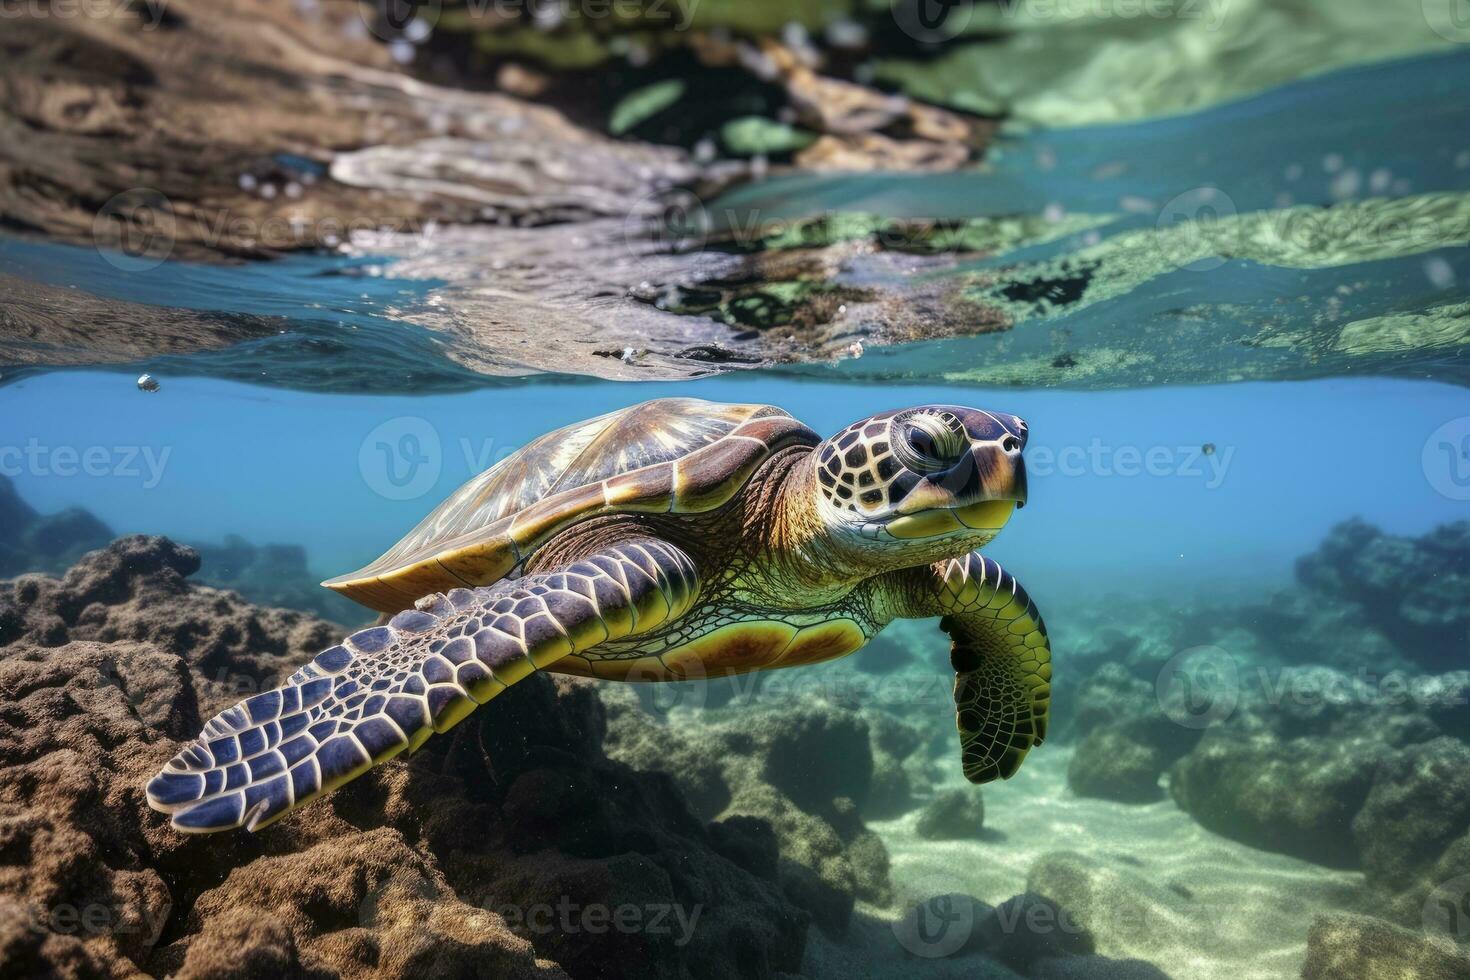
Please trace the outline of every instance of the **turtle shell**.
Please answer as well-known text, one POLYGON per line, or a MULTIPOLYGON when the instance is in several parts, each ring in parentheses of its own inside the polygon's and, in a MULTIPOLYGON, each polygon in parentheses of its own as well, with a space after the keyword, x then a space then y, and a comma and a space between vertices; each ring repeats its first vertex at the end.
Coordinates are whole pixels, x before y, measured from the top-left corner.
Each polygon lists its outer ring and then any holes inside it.
POLYGON ((547 433, 465 483, 386 553, 362 569, 326 581, 322 584, 376 610, 392 613, 409 607, 420 597, 458 587, 488 585, 508 575, 549 538, 580 520, 629 512, 691 513, 715 509, 732 498, 767 457, 790 445, 815 445, 820 437, 783 410, 769 405, 716 403, 687 397, 652 400, 547 433))

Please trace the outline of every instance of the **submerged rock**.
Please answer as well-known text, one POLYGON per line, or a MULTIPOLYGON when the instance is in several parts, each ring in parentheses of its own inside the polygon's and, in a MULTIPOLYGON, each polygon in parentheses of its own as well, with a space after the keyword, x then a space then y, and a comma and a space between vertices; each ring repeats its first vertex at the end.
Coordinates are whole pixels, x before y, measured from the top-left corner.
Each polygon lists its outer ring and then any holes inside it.
POLYGON ((1470 746, 1456 739, 1444 737, 1403 749, 1380 760, 1372 788, 1352 823, 1352 832, 1362 856, 1362 864, 1371 884, 1394 892, 1414 884, 1417 877, 1434 865, 1452 842, 1470 832, 1470 746))
POLYGON ((1417 980, 1461 980, 1470 975, 1470 956, 1451 945, 1390 924, 1378 919, 1344 914, 1318 917, 1309 934, 1307 958, 1301 974, 1303 980, 1398 980, 1411 977, 1417 980))
POLYGON ((1098 728, 1086 735, 1078 744, 1068 768, 1068 786, 1075 794, 1126 803, 1149 803, 1164 797, 1158 782, 1167 768, 1194 745, 1201 733, 1158 717, 1139 719, 1098 728))
MULTIPOLYGON (((188 573, 197 582, 234 590, 257 605, 295 609, 341 623, 362 623, 373 617, 371 611, 321 587, 308 567, 305 550, 298 545, 271 544, 256 545, 235 534, 226 534, 222 542, 193 544, 190 549, 197 554, 197 566, 188 573)), ((18 497, 11 480, 0 474, 0 576, 13 576, 28 572, 56 573, 63 572, 85 553, 103 548, 116 538, 113 530, 89 511, 76 507, 43 516, 18 497)))
POLYGON ((1047 897, 1029 891, 1001 903, 978 923, 976 945, 1001 962, 1024 975, 1031 976, 1039 961, 1092 954, 1095 949, 1095 938, 1069 912, 1047 897))
POLYGON ((1297 577, 1307 588, 1358 607, 1369 622, 1399 644, 1413 659, 1432 671, 1463 667, 1462 653, 1470 639, 1470 522, 1447 523, 1418 538, 1392 536, 1356 518, 1335 526, 1317 550, 1297 561, 1297 577))
POLYGON ((979 786, 941 791, 920 812, 915 825, 915 832, 922 838, 929 840, 959 840, 980 838, 984 822, 984 804, 979 786))
POLYGON ((132 537, 86 556, 60 580, 31 575, 0 586, 0 698, 8 706, 0 721, 0 815, 6 828, 0 863, 0 973, 97 975, 485 975, 529 977, 640 975, 735 977, 793 973, 801 963, 808 915, 789 902, 767 872, 774 850, 758 829, 714 831, 695 818, 672 780, 611 761, 601 751, 606 722, 592 683, 530 677, 477 718, 428 743, 412 759, 395 760, 257 834, 184 837, 145 804, 143 783, 209 715, 241 694, 215 682, 214 673, 261 687, 335 638, 335 627, 302 614, 256 608, 232 594, 189 584, 198 554, 160 538, 132 537))
POLYGON ((81 508, 72 508, 42 516, 22 500, 9 477, 0 474, 0 576, 11 576, 28 571, 57 571, 67 567, 84 553, 106 543, 112 536, 111 531, 91 513, 81 508))
POLYGON ((779 878, 783 892, 828 932, 839 935, 846 929, 857 899, 881 905, 891 900, 887 852, 880 839, 865 827, 861 813, 872 786, 873 762, 868 724, 859 714, 807 698, 788 708, 743 707, 738 718, 709 725, 689 718, 664 726, 638 708, 633 692, 609 691, 603 695, 611 706, 608 754, 639 769, 665 773, 685 791, 698 818, 726 823, 738 818, 758 818, 772 826, 781 852, 779 878))
POLYGON ((1373 784, 1380 762, 1391 750, 1372 738, 1282 740, 1265 734, 1251 737, 1211 734, 1171 769, 1169 787, 1175 802, 1206 828, 1252 846, 1288 854, 1331 867, 1354 868, 1361 863, 1352 825, 1373 784))

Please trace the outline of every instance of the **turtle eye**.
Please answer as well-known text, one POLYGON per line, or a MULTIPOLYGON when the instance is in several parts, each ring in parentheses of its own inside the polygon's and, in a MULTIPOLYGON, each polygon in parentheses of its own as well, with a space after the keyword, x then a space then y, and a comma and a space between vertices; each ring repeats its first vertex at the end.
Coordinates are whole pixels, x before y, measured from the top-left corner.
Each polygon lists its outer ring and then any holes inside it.
POLYGON ((925 411, 914 413, 898 420, 899 438, 894 440, 895 452, 903 464, 910 469, 922 473, 935 473, 949 468, 959 461, 968 449, 968 439, 959 420, 951 414, 925 411))
POLYGON ((906 430, 905 435, 909 445, 915 452, 924 457, 933 458, 937 456, 938 450, 933 436, 920 427, 912 426, 906 430))

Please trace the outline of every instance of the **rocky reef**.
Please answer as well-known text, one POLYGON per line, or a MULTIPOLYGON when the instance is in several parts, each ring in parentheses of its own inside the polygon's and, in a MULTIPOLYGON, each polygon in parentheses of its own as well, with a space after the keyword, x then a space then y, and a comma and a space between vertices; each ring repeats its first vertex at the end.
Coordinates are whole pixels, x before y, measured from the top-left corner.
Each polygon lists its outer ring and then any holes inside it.
POLYGON ((412 759, 386 766, 262 834, 197 839, 179 835, 145 805, 141 782, 213 711, 276 680, 335 637, 335 627, 301 613, 257 608, 228 593, 188 583, 198 554, 164 539, 132 536, 85 557, 59 580, 31 574, 4 584, 0 597, 0 695, 8 706, 0 723, 1 901, 0 970, 7 975, 365 975, 602 976, 634 969, 651 976, 767 976, 799 968, 809 915, 785 898, 777 882, 775 837, 698 820, 670 778, 636 771, 602 753, 607 716, 588 683, 532 677, 482 718, 430 743, 412 759))
POLYGON ((753 848, 764 835, 774 835, 769 847, 771 858, 779 848, 781 860, 776 870, 783 892, 826 930, 839 935, 847 928, 856 900, 883 907, 892 900, 887 853, 882 841, 865 827, 863 816, 874 786, 874 735, 862 715, 813 699, 778 707, 747 707, 738 717, 712 725, 661 723, 640 709, 632 691, 615 688, 601 693, 609 708, 608 755, 637 769, 665 772, 682 788, 698 818, 721 821, 738 847, 753 848))
MULTIPOLYGON (((219 542, 188 542, 200 559, 195 582, 232 590, 254 604, 303 611, 336 623, 355 624, 371 619, 371 614, 356 604, 323 588, 308 566, 305 551, 300 545, 282 544, 255 545, 238 535, 228 534, 219 542)), ((29 572, 62 573, 85 553, 104 547, 116 537, 114 530, 88 510, 75 507, 49 514, 40 514, 19 497, 10 478, 0 474, 0 578, 29 572)))
POLYGON ((1313 593, 1356 609, 1370 627, 1378 631, 1425 670, 1450 670, 1465 666, 1463 653, 1470 641, 1470 521, 1451 524, 1416 539, 1389 535, 1359 519, 1339 524, 1317 550, 1297 561, 1297 575, 1302 584, 1313 593))
MULTIPOLYGON (((1077 743, 1068 778, 1074 793, 1133 804, 1169 797, 1205 827, 1239 841, 1330 867, 1362 871, 1365 907, 1407 927, 1463 937, 1463 924, 1436 912, 1435 896, 1446 888, 1470 895, 1470 677, 1459 656, 1470 636, 1470 523, 1447 524, 1418 538, 1394 537, 1355 519, 1335 527, 1319 548, 1297 562, 1299 586, 1245 606, 1201 605, 1171 617, 1141 609, 1125 628, 1095 631, 1082 656, 1093 663, 1064 700, 1076 704, 1060 728, 1077 743)), ((1325 938, 1314 942, 1314 956, 1348 956, 1325 938)))
POLYGON ((81 508, 70 508, 53 514, 41 515, 21 499, 10 479, 0 474, 0 576, 8 577, 27 571, 54 571, 66 568, 78 557, 110 540, 113 534, 96 516, 81 508))
MULTIPOLYGON (((629 688, 537 674, 409 759, 395 759, 256 835, 181 836, 145 804, 142 782, 210 715, 245 695, 271 686, 339 634, 336 626, 302 612, 249 605, 237 593, 192 583, 201 556, 164 538, 131 536, 85 555, 60 577, 27 573, 0 587, 0 971, 15 976, 413 976, 446 974, 527 977, 832 975, 843 957, 879 955, 885 975, 905 975, 904 926, 884 921, 895 900, 887 850, 866 819, 913 811, 930 793, 920 774, 929 741, 912 725, 812 699, 726 707, 727 718, 707 724, 646 708, 629 688)), ((1156 977, 1158 971, 1122 972, 1083 940, 1017 928, 1016 917, 1043 899, 1023 897, 1015 908, 978 905, 972 940, 946 955, 945 977, 1156 977)), ((982 819, 974 791, 962 806, 942 795, 935 807, 947 835, 965 821, 982 819)))
MULTIPOLYGON (((1356 604, 1314 583, 1221 616, 1222 606, 1140 616, 1067 653, 1084 675, 1061 688, 1058 736, 1008 785, 978 789, 954 780, 949 711, 916 682, 933 674, 931 630, 906 625, 871 660, 831 666, 826 690, 763 684, 611 685, 537 674, 410 758, 392 761, 258 834, 182 837, 144 803, 142 781, 216 710, 274 683, 339 635, 339 628, 304 611, 254 606, 237 593, 198 583, 200 553, 164 539, 129 536, 83 556, 59 577, 26 573, 0 586, 0 905, 0 970, 9 975, 419 975, 427 971, 523 976, 656 976, 905 975, 918 955, 941 976, 1159 979, 1201 951, 1224 962, 1275 916, 1267 962, 1312 977, 1464 976, 1462 904, 1470 882, 1470 671, 1418 672, 1424 648, 1366 625, 1356 604), (1081 820, 1102 821, 1097 833, 1126 851, 1128 813, 1179 852, 1163 859, 1115 854, 1060 837, 1081 820), (1218 917, 1261 881, 1264 874, 1303 908, 1218 917), (1361 664, 1383 650, 1398 680, 1375 682, 1361 664), (936 947, 933 916, 963 923, 954 944, 936 947), (970 884, 960 893, 943 884, 958 857, 970 884), (1309 887, 1295 858, 1324 868, 1309 887), (1247 870, 1244 844, 1268 854, 1247 870)), ((1433 561, 1451 562, 1463 529, 1451 526, 1412 543, 1433 561)), ((1352 528, 1336 531, 1304 567, 1319 563, 1352 528)))

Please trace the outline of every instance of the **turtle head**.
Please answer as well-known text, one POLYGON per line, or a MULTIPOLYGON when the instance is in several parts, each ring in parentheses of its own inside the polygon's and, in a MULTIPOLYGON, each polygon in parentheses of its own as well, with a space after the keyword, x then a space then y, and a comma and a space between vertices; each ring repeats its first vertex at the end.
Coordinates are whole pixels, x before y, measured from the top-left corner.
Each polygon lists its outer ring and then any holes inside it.
POLYGON ((868 562, 884 567, 901 567, 937 560, 982 546, 995 536, 1016 507, 1026 503, 1027 485, 1022 455, 1028 432, 1026 423, 1016 416, 951 405, 925 405, 877 415, 851 424, 817 447, 812 456, 821 519, 835 538, 856 547, 868 562))

